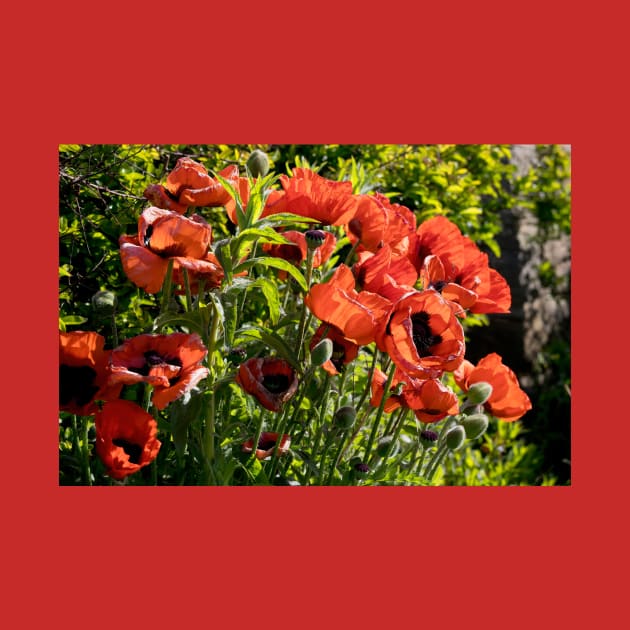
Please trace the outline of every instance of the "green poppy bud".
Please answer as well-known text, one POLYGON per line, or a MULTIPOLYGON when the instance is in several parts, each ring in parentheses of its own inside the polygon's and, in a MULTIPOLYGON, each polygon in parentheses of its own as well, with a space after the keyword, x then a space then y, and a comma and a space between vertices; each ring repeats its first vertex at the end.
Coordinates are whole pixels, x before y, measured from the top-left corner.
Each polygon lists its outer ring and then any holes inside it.
POLYGON ((389 449, 391 448, 390 455, 391 456, 395 455, 398 450, 398 441, 392 445, 393 441, 393 436, 388 435, 382 437, 378 440, 376 448, 377 454, 381 457, 385 457, 387 454, 389 449))
POLYGON ((256 149, 250 155, 246 163, 247 169, 253 178, 254 177, 265 176, 269 170, 269 162, 267 154, 260 150, 256 149))
POLYGON ((486 382, 475 382, 469 389, 467 393, 467 401, 472 405, 480 405, 486 402, 491 395, 493 390, 492 386, 486 382))
POLYGON ((466 438, 466 434, 465 430, 463 426, 457 425, 449 430, 446 434, 446 438, 445 439, 447 447, 452 451, 455 451, 462 447, 466 438))
POLYGON ((489 424, 489 418, 484 414, 474 414, 469 416, 465 416, 461 421, 461 425, 464 429, 466 434, 466 438, 472 440, 481 437, 487 429, 489 424))
POLYGON ((104 316, 110 316, 115 313, 117 306, 117 295, 109 291, 99 291, 92 296, 91 302, 93 310, 98 314, 104 316))
POLYGON ((348 405, 339 408, 336 412, 333 421, 336 427, 342 430, 348 430, 353 426, 356 419, 356 411, 353 407, 348 405))
POLYGON ((311 352, 311 363, 315 366, 320 366, 322 365, 331 358, 333 351, 333 344, 332 340, 328 338, 324 338, 318 343, 314 347, 311 352))

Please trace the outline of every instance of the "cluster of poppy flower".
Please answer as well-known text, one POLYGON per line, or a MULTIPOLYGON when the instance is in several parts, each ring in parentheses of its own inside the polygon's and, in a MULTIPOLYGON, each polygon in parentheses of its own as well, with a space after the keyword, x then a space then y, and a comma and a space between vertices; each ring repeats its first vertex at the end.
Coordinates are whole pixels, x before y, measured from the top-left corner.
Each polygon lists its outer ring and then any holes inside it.
MULTIPOLYGON (((338 243, 334 231, 343 231, 353 246, 357 262, 337 265, 329 279, 309 286, 303 301, 320 323, 308 342, 312 351, 326 337, 332 342, 332 351, 321 367, 334 377, 358 356, 360 347, 374 343, 378 350, 389 357, 396 370, 390 378, 378 368, 372 371, 370 403, 389 413, 400 407, 412 410, 420 423, 433 423, 459 412, 458 396, 441 378, 449 372, 464 393, 479 382, 491 385, 491 393, 483 403, 486 412, 507 422, 519 419, 532 407, 514 374, 495 352, 485 357, 475 366, 465 359, 464 330, 461 321, 468 313, 509 313, 511 301, 510 289, 504 278, 489 266, 488 257, 445 216, 437 216, 417 225, 414 212, 381 194, 353 194, 352 183, 331 181, 306 168, 295 168, 291 176, 279 175, 280 189, 269 192, 260 218, 285 212, 315 220, 319 225, 305 232, 278 229, 287 242, 262 244, 263 253, 300 265, 307 259, 314 269, 328 262, 338 243)), ((174 400, 188 396, 210 372, 203 364, 208 351, 198 334, 143 334, 127 340, 112 351, 104 351, 104 338, 93 332, 60 333, 60 409, 82 415, 95 415, 96 451, 113 479, 122 479, 154 460, 160 448, 154 417, 134 403, 119 399, 122 386, 141 382, 152 386, 152 404, 160 411, 174 400)), ((189 158, 180 158, 164 183, 148 186, 143 195, 152 205, 140 213, 137 236, 120 236, 120 261, 129 280, 150 294, 160 292, 167 278, 177 293, 219 289, 226 279, 219 260, 212 251, 212 227, 195 209, 201 207, 224 207, 230 220, 238 225, 236 200, 219 180, 211 177, 203 165, 189 158)), ((238 385, 268 410, 279 413, 299 389, 299 380, 295 368, 282 357, 266 356, 243 360, 233 377, 238 385)), ((255 449, 251 439, 242 448, 262 459, 287 451, 291 436, 263 432, 255 449)), ((244 209, 249 202, 251 177, 241 177, 235 164, 219 173, 239 195, 244 209)))

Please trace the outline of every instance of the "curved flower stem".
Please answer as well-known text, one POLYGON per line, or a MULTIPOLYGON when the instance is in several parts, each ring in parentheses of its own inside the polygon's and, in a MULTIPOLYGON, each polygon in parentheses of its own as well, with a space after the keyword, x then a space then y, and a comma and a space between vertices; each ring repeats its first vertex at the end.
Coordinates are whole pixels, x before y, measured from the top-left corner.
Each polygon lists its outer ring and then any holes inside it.
POLYGON ((409 409, 401 408, 401 412, 398 414, 393 436, 391 441, 386 452, 382 458, 380 466, 384 465, 386 461, 389 457, 394 447, 397 442, 399 437, 406 418, 410 410, 409 409))
POLYGON ((389 392, 396 368, 396 364, 391 364, 387 381, 385 385, 383 395, 377 411, 377 415, 373 422, 372 430, 369 439, 365 452, 365 458, 366 463, 370 459, 370 455, 376 435, 386 400, 389 396, 389 392))

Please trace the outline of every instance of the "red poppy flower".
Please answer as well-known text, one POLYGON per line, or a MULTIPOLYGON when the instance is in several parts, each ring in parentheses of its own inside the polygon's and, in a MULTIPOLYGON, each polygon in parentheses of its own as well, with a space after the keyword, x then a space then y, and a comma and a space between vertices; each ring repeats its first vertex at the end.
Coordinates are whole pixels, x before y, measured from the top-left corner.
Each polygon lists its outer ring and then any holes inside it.
POLYGON ((208 373, 208 369, 200 364, 207 354, 207 349, 198 334, 173 333, 168 335, 150 334, 142 334, 127 340, 120 346, 112 351, 110 362, 113 381, 130 385, 140 382, 150 383, 153 387, 152 401, 156 408, 162 410, 171 402, 182 397, 186 397, 208 373))
POLYGON ((463 237, 457 225, 443 216, 435 216, 421 223, 416 232, 416 240, 410 252, 410 259, 420 274, 426 257, 432 254, 440 256, 447 269, 447 273, 450 273, 450 265, 461 269, 464 259, 464 246, 463 237))
POLYGON ((283 191, 278 192, 266 202, 266 213, 271 214, 286 212, 315 219, 324 225, 343 225, 349 222, 355 212, 359 197, 352 194, 352 183, 348 181, 339 182, 327 179, 308 169, 302 168, 295 168, 291 177, 284 175, 280 175, 280 181, 283 191))
MULTIPOLYGON (((255 452, 256 456, 259 460, 263 460, 272 455, 278 441, 279 433, 275 432, 262 432, 259 439, 257 447, 255 452)), ((277 456, 284 455, 289 449, 291 439, 289 435, 283 434, 276 451, 277 456)), ((252 453, 254 438, 251 438, 242 445, 242 450, 247 453, 252 453)))
POLYGON ((515 373, 508 367, 503 364, 501 356, 496 353, 491 353, 480 360, 476 367, 466 359, 454 373, 455 380, 465 393, 475 382, 486 382, 492 386, 492 393, 483 406, 488 413, 504 421, 516 421, 532 408, 531 401, 525 392, 521 389, 515 373))
POLYGON ((412 290, 418 278, 415 268, 407 257, 395 255, 389 244, 385 244, 376 254, 365 252, 360 253, 358 261, 353 267, 353 272, 359 285, 365 290, 380 294, 390 300, 395 301, 388 289, 392 286, 403 286, 405 292, 412 290))
POLYGON ((379 193, 372 195, 357 195, 356 210, 353 217, 346 226, 346 232, 351 242, 361 241, 359 250, 377 251, 386 244, 390 246, 395 256, 407 255, 411 246, 416 240, 416 224, 415 215, 407 208, 398 204, 392 204, 386 196, 379 193))
POLYGON ((100 400, 108 401, 118 398, 122 389, 122 385, 113 384, 110 380, 109 358, 112 350, 104 350, 105 338, 95 332, 73 331, 73 332, 59 332, 59 410, 79 415, 93 415, 97 409, 95 401, 100 400))
POLYGON ((305 298, 306 305, 317 318, 338 328, 345 338, 358 345, 366 345, 375 340, 375 328, 378 322, 386 316, 391 307, 391 302, 379 295, 366 291, 356 292, 355 287, 355 280, 351 270, 346 265, 340 264, 328 282, 313 285, 305 298))
POLYGON ((178 203, 162 185, 158 184, 153 184, 146 187, 142 195, 150 202, 152 207, 169 210, 181 214, 187 213, 188 205, 178 203))
POLYGON ((394 303, 390 315, 379 324, 376 336, 376 344, 381 351, 387 352, 398 367, 412 377, 427 378, 438 378, 443 371, 454 371, 463 361, 465 351, 464 332, 449 303, 434 290, 410 292, 394 303))
MULTIPOLYGON (((397 370, 392 381, 390 392, 399 390, 398 385, 403 384, 399 393, 390 393, 384 404, 384 411, 389 413, 400 407, 413 410, 417 419, 424 423, 431 423, 439 421, 448 415, 456 414, 459 409, 457 395, 438 379, 417 379, 410 377, 401 371, 397 370)), ((375 407, 379 406, 384 395, 384 388, 387 381, 387 375, 375 368, 372 380, 371 387, 372 396, 370 404, 375 407)))
POLYGON ((271 411, 278 412, 282 409, 283 404, 294 396, 298 387, 298 380, 294 369, 284 359, 271 357, 252 358, 240 364, 235 379, 245 392, 254 396, 262 406, 271 411))
MULTIPOLYGON (((230 201, 231 196, 219 181, 211 177, 203 165, 187 157, 183 157, 178 160, 174 169, 169 173, 164 187, 171 197, 183 206, 210 207, 223 206, 230 201)), ((231 165, 218 172, 222 177, 228 180, 235 188, 238 184, 238 165, 231 165)))
POLYGON ((348 364, 356 358, 358 354, 359 346, 348 339, 344 336, 341 330, 330 324, 322 323, 314 333, 309 345, 311 350, 324 338, 330 339, 333 344, 333 350, 331 358, 320 366, 331 375, 339 374, 344 365, 348 364))
POLYGON ((121 399, 106 403, 103 407, 95 416, 96 439, 95 450, 107 470, 107 474, 114 479, 119 480, 137 472, 143 467, 149 464, 157 457, 161 444, 157 437, 157 424, 153 417, 133 402, 121 399))
POLYGON ((203 218, 198 215, 187 217, 162 209, 151 207, 144 210, 139 219, 137 236, 122 235, 119 239, 121 260, 126 276, 135 284, 149 293, 156 293, 161 289, 168 268, 169 260, 173 259, 173 269, 175 274, 184 267, 204 279, 206 289, 220 286, 224 273, 215 256, 208 251, 212 233, 211 228, 203 218))

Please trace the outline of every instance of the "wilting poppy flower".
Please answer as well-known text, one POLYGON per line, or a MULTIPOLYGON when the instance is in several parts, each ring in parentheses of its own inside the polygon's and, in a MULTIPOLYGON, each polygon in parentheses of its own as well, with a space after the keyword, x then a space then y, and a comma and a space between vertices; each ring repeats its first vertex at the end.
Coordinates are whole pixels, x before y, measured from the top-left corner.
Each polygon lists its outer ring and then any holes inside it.
MULTIPOLYGON (((431 423, 439 421, 448 415, 456 414, 459 408, 457 395, 438 379, 417 379, 410 377, 401 371, 397 370, 392 381, 390 393, 384 404, 384 411, 389 413, 400 407, 413 410, 417 419, 424 423, 431 423), (398 387, 401 383, 403 387, 398 387)), ((370 404, 375 407, 379 406, 384 395, 384 388, 387 381, 387 375, 375 368, 372 380, 371 387, 372 396, 370 404)))
POLYGON ((200 364, 207 354, 207 349, 198 334, 173 333, 168 335, 150 334, 142 334, 129 339, 112 351, 110 362, 113 381, 130 385, 140 382, 148 383, 153 386, 152 401, 157 409, 163 409, 171 402, 182 397, 186 397, 208 373, 208 369, 200 364))
POLYGON ((119 397, 123 385, 111 383, 110 379, 109 358, 112 350, 104 350, 105 338, 95 332, 73 331, 73 332, 59 332, 59 410, 79 415, 93 415, 97 409, 96 400, 113 400, 119 397))
POLYGON ((464 332, 449 303, 434 290, 412 291, 395 302, 389 315, 379 325, 376 335, 376 344, 381 351, 388 353, 395 364, 410 376, 420 378, 435 378, 440 376, 443 371, 454 371, 463 361, 465 351, 464 332))
POLYGON ((344 365, 348 364, 356 358, 358 354, 359 346, 346 338, 338 328, 330 324, 322 323, 314 333, 309 345, 311 351, 322 339, 327 338, 331 340, 333 344, 333 352, 331 358, 320 366, 331 375, 339 374, 344 365))
POLYGON ((313 285, 305 298, 305 303, 314 315, 322 321, 337 327, 342 333, 345 338, 358 345, 366 345, 375 340, 375 328, 378 322, 386 316, 391 307, 391 302, 382 296, 366 291, 356 292, 355 287, 355 279, 350 268, 345 265, 340 264, 328 282, 313 285))
POLYGON ((354 214, 359 200, 357 195, 352 195, 352 183, 348 181, 339 182, 327 179, 308 169, 302 168, 294 168, 292 176, 281 175, 279 179, 283 190, 278 192, 267 200, 265 212, 271 214, 286 212, 315 219, 324 225, 343 225, 348 223, 354 214))
POLYGON ((289 363, 283 359, 271 357, 252 358, 240 364, 235 379, 244 391, 254 396, 262 406, 269 410, 276 412, 280 411, 284 403, 294 396, 298 387, 298 380, 295 371, 289 363))
MULTIPOLYGON (((278 443, 279 433, 275 432, 262 432, 259 439, 255 454, 259 460, 263 460, 271 456, 276 448, 276 444, 278 443)), ((288 451, 291 441, 290 435, 283 434, 276 451, 277 456, 283 455, 288 451)), ((251 438, 242 445, 242 450, 247 453, 252 453, 254 438, 251 438)))
POLYGON ((492 386, 492 393, 483 406, 488 413, 504 421, 516 421, 532 408, 531 401, 525 392, 521 389, 515 373, 508 367, 503 364, 501 356, 496 353, 491 353, 480 360, 476 367, 466 359, 454 373, 455 382, 466 392, 475 382, 486 382, 492 386))
POLYGON ((121 399, 106 403, 103 407, 95 416, 96 439, 95 450, 106 468, 108 475, 114 479, 119 480, 137 472, 143 467, 149 464, 157 457, 161 444, 157 437, 157 424, 153 417, 139 406, 133 402, 121 399))
POLYGON ((135 284, 149 293, 156 293, 161 289, 168 268, 169 260, 173 260, 174 277, 179 278, 176 274, 186 267, 196 278, 203 277, 205 288, 212 288, 220 286, 224 273, 215 255, 208 251, 212 235, 211 228, 203 218, 198 215, 185 217, 167 210, 151 207, 144 210, 139 219, 137 236, 122 235, 119 239, 121 260, 126 275, 135 284))

